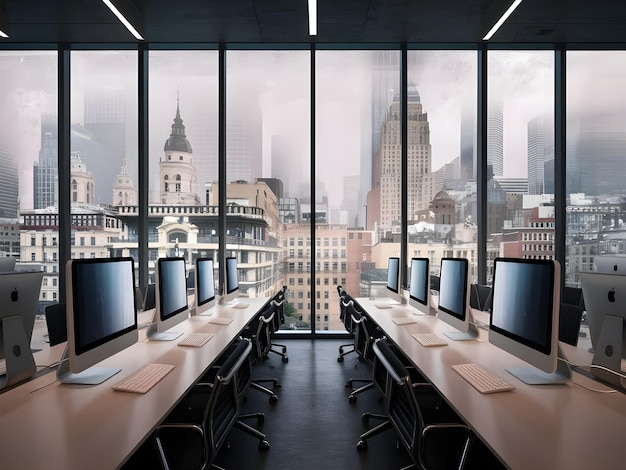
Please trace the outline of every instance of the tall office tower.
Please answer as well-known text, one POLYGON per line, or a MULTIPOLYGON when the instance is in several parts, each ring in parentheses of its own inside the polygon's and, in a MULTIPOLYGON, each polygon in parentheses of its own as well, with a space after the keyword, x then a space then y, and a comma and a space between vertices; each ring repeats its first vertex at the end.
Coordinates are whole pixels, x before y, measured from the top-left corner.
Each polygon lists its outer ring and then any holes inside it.
POLYGON ((86 164, 81 160, 80 152, 72 151, 70 158, 70 177, 71 203, 76 204, 95 204, 95 181, 92 172, 88 170, 86 164))
POLYGON ((498 98, 494 98, 490 96, 488 101, 487 124, 487 163, 492 166, 494 176, 503 176, 503 106, 502 101, 498 98))
POLYGON ((119 174, 116 177, 112 190, 112 202, 114 206, 133 206, 138 204, 138 193, 133 178, 129 175, 126 158, 124 158, 119 174))
POLYGON ((477 135, 476 103, 468 96, 463 99, 461 106, 460 149, 460 167, 461 173, 466 180, 471 181, 476 181, 477 155, 476 141, 477 135))
POLYGON ((58 137, 57 120, 56 115, 41 115, 41 144, 38 161, 34 163, 33 174, 33 193, 34 209, 40 209, 56 205, 58 200, 58 137))
POLYGON ((0 167, 3 171, 0 171, 0 218, 8 218, 12 219, 17 218, 18 212, 19 187, 18 170, 11 154, 5 148, 0 148, 0 167))
POLYGON ((542 194, 546 192, 546 188, 555 186, 553 182, 546 182, 546 177, 551 176, 545 174, 544 169, 547 163, 551 161, 554 165, 554 145, 553 118, 551 114, 547 113, 536 117, 528 123, 528 194, 542 194))
POLYGON ((360 188, 360 177, 356 174, 351 176, 344 176, 343 181, 343 195, 340 207, 341 210, 346 212, 347 216, 347 223, 348 227, 358 227, 358 221, 359 210, 358 199, 358 192, 360 188))
POLYGON ((196 168, 193 164, 192 147, 186 137, 185 130, 180 114, 178 102, 171 133, 164 146, 164 157, 159 161, 160 183, 160 200, 162 204, 179 205, 200 205, 200 199, 197 192, 196 168))
POLYGON ((74 138, 72 138, 72 150, 80 151, 85 162, 97 178, 98 190, 96 197, 98 202, 109 202, 110 190, 115 180, 116 172, 126 151, 126 135, 125 128, 126 124, 125 101, 124 90, 107 88, 89 88, 85 90, 84 105, 84 128, 91 133, 91 140, 101 147, 105 158, 89 149, 76 147, 74 138))
POLYGON ((568 158, 567 181, 567 193, 583 193, 588 196, 611 195, 623 195, 619 188, 623 189, 624 176, 626 172, 626 129, 623 116, 597 116, 589 114, 581 117, 580 120, 569 119, 567 133, 568 138, 567 153, 568 158))
POLYGON ((415 85, 409 83, 407 100, 408 106, 408 133, 407 137, 408 147, 407 151, 408 159, 408 214, 401 214, 401 179, 402 157, 400 107, 400 97, 396 95, 390 107, 387 120, 383 123, 379 153, 381 166, 380 195, 381 204, 380 211, 380 227, 384 230, 389 230, 405 217, 409 220, 417 220, 419 211, 429 208, 428 204, 432 198, 431 157, 430 134, 427 112, 423 112, 419 94, 415 85))

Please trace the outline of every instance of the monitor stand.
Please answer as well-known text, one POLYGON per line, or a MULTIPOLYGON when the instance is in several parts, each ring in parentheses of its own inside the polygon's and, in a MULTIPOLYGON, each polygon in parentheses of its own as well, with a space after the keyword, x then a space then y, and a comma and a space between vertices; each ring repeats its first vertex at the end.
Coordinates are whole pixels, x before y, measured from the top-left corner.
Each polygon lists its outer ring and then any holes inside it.
POLYGON ((6 375, 0 375, 0 390, 27 380, 32 377, 36 371, 36 366, 24 328, 24 324, 22 319, 18 314, 13 316, 5 317, 0 320, 0 333, 3 337, 4 349, 4 353, 6 360, 6 375))
POLYGON ((66 384, 91 385, 96 385, 105 381, 122 370, 120 368, 91 367, 79 373, 72 373, 69 368, 69 359, 68 348, 66 346, 57 371, 57 378, 61 383, 66 384))
POLYGON ((148 328, 146 335, 148 340, 153 341, 171 341, 181 336, 182 332, 171 331, 161 332, 157 332, 157 323, 152 323, 148 328))
POLYGON ((626 353, 626 322, 623 318, 612 315, 605 315, 592 362, 591 367, 591 372, 595 377, 626 392, 626 378, 620 376, 621 372, 621 359, 626 353))
POLYGON ((557 368, 555 372, 551 373, 546 373, 535 367, 514 367, 506 368, 505 370, 525 383, 532 385, 543 385, 564 384, 570 381, 572 376, 571 368, 562 351, 560 345, 558 345, 557 353, 558 357, 557 362, 557 368))
POLYGON ((456 331, 444 332, 445 335, 449 338, 456 341, 467 341, 477 339, 479 336, 479 332, 471 310, 468 306, 467 313, 469 317, 469 323, 467 332, 456 331))

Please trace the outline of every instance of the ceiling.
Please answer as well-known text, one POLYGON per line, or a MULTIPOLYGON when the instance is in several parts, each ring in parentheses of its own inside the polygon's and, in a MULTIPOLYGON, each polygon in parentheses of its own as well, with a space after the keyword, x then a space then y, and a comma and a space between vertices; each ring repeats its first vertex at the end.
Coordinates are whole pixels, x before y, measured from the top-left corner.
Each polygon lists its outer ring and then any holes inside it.
MULTIPOLYGON (((501 11, 507 8, 512 0, 318 0, 318 36, 308 36, 307 0, 113 0, 143 35, 147 43, 308 43, 319 43, 479 43, 501 11)), ((490 42, 521 43, 626 43, 626 2, 619 0, 524 0, 490 42)), ((8 39, 0 38, 0 44, 64 42, 77 43, 131 43, 136 41, 100 0, 0 0, 0 15, 8 19, 8 39)))

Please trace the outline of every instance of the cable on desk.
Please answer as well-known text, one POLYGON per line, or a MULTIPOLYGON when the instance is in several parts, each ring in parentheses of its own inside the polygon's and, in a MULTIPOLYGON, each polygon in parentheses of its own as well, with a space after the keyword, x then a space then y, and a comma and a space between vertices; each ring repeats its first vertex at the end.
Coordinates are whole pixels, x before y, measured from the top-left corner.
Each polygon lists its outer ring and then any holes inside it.
POLYGON ((595 364, 591 364, 590 367, 591 368, 595 368, 603 370, 625 379, 626 379, 626 375, 622 373, 618 372, 603 366, 595 364))
POLYGON ((49 386, 50 385, 54 384, 56 381, 57 383, 56 376, 55 379, 52 381, 48 383, 38 387, 30 391, 29 393, 33 393, 49 386))

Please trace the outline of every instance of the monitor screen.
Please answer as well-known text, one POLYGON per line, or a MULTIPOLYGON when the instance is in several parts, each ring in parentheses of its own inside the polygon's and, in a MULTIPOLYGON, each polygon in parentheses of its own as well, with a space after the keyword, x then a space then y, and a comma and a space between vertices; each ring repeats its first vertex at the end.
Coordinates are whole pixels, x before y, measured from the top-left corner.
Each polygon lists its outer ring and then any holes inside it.
POLYGON ((62 382, 77 383, 99 383, 111 375, 102 376, 95 374, 95 382, 83 382, 81 378, 85 376, 91 377, 90 368, 99 362, 124 349, 137 341, 137 318, 135 306, 135 294, 134 263, 132 258, 104 258, 71 260, 67 263, 67 278, 68 352, 69 368, 60 366, 58 372, 59 378, 62 382), (84 371, 84 375, 78 374, 84 371))
POLYGON ((397 294, 399 293, 400 273, 400 261, 398 257, 390 257, 388 260, 387 285, 387 290, 393 293, 397 294))
MULTIPOLYGON (((540 371, 550 374, 556 371, 558 352, 558 321, 560 301, 560 270, 556 261, 548 260, 536 260, 512 258, 496 258, 494 262, 492 305, 489 340, 494 344, 527 362, 540 371)), ((525 378, 509 368, 507 370, 525 382, 525 378)), ((515 371, 525 371, 529 368, 516 368, 515 371)))
POLYGON ((214 269, 213 260, 209 258, 197 258, 195 265, 195 294, 196 310, 195 314, 199 315, 210 309, 215 303, 215 292, 214 269))
POLYGON ((226 257, 226 268, 225 273, 226 279, 226 294, 231 294, 239 289, 238 280, 237 263, 237 259, 234 257, 226 257))
POLYGON ((188 306, 186 282, 186 268, 185 259, 178 257, 158 258, 156 269, 156 308, 154 318, 155 322, 149 327, 148 336, 150 340, 173 340, 183 333, 166 331, 188 318, 188 306))
POLYGON ((423 313, 427 314, 431 313, 429 268, 429 258, 412 258, 410 266, 409 302, 409 304, 423 313))
POLYGON ((470 286, 468 276, 468 260, 464 258, 441 258, 438 313, 438 318, 456 328, 459 332, 449 332, 445 334, 452 339, 459 340, 474 339, 479 335, 472 318, 469 306, 469 290, 470 286))

